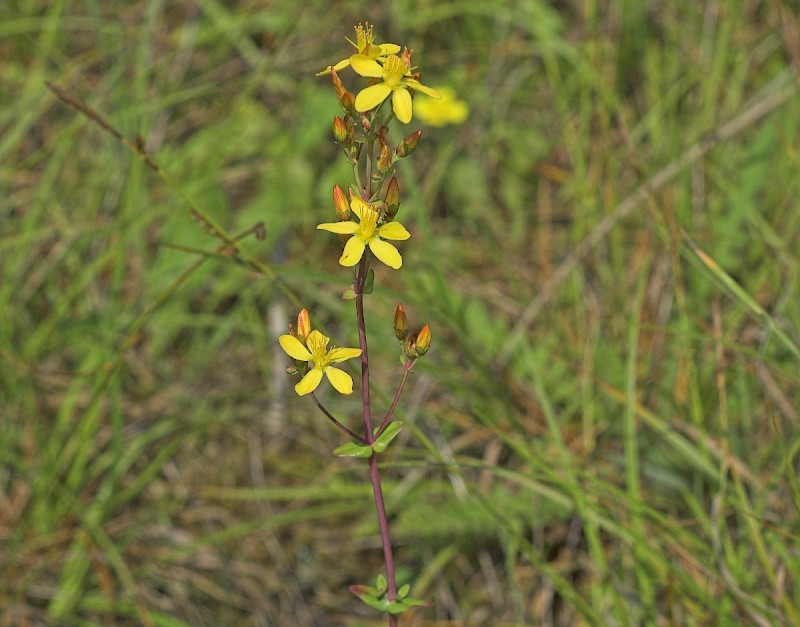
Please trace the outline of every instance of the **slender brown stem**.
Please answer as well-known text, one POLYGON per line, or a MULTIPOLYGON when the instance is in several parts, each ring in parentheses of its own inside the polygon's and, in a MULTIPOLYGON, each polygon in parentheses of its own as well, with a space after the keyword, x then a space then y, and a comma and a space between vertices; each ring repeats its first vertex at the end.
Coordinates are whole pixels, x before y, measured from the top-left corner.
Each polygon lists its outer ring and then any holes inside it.
POLYGON ((364 285, 366 278, 369 252, 365 251, 364 255, 360 261, 354 287, 357 321, 359 344, 362 352, 360 357, 362 374, 361 381, 363 414, 365 430, 364 435, 368 443, 372 443, 374 439, 372 434, 369 380, 369 360, 364 313, 363 296, 364 285))
MULTIPOLYGON (((363 292, 367 274, 370 252, 366 251, 359 265, 354 286, 359 344, 362 351, 361 357, 362 375, 362 397, 365 437, 370 444, 374 441, 370 403, 368 351, 364 313, 363 292)), ((376 456, 373 452, 369 459, 370 474, 380 530, 386 568, 387 588, 387 596, 390 601, 395 600, 397 591, 391 541, 389 536, 388 521, 376 456)), ((397 617, 389 613, 389 626, 397 625, 397 617)))
POLYGON ((333 416, 321 403, 312 391, 312 396, 317 406, 323 413, 335 426, 363 444, 368 444, 364 437, 357 434, 344 425, 333 416))
POLYGON ((407 362, 404 368, 403 376, 401 380, 391 405, 379 428, 378 428, 374 436, 379 437, 390 420, 396 407, 403 390, 409 374, 410 373, 411 363, 407 362))
POLYGON ((396 588, 395 573, 392 549, 388 527, 388 522, 382 490, 381 482, 378 469, 377 456, 373 453, 369 459, 369 463, 370 473, 378 516, 382 542, 387 575, 387 595, 389 600, 392 601, 396 598, 396 588))

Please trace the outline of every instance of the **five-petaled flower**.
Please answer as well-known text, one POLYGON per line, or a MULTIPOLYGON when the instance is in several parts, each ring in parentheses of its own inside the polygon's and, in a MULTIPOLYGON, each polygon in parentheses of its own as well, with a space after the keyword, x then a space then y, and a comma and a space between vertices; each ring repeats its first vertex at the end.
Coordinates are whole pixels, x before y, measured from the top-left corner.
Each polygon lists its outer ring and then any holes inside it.
POLYGON ((297 394, 301 396, 311 393, 318 387, 324 374, 336 390, 343 394, 351 394, 353 390, 353 381, 350 375, 330 364, 341 362, 361 355, 362 350, 357 348, 328 348, 330 339, 317 330, 312 330, 305 339, 305 346, 299 338, 292 335, 283 335, 279 337, 279 342, 284 351, 291 357, 296 360, 309 363, 310 369, 294 388, 297 394))
POLYGON ((411 236, 403 225, 397 222, 389 222, 379 226, 377 224, 380 217, 380 213, 356 195, 350 201, 351 210, 359 219, 358 224, 352 220, 319 224, 318 229, 340 234, 352 235, 345 246, 339 262, 343 266, 354 266, 360 261, 367 245, 380 261, 394 269, 399 269, 402 265, 402 258, 396 247, 383 240, 406 240, 411 236))
POLYGON ((363 24, 355 25, 356 37, 356 42, 349 41, 358 51, 358 53, 340 61, 333 66, 328 66, 326 69, 318 73, 317 76, 327 75, 331 73, 331 67, 333 67, 337 72, 351 65, 354 59, 377 60, 400 51, 400 46, 395 44, 375 44, 372 26, 367 23, 363 24))
POLYGON ((407 61, 396 55, 392 54, 385 57, 382 65, 373 59, 357 55, 351 58, 352 68, 361 76, 372 78, 379 78, 383 80, 360 91, 356 97, 355 106, 357 111, 362 112, 375 108, 379 105, 390 95, 392 96, 392 108, 398 120, 404 123, 409 123, 412 118, 412 97, 407 88, 416 90, 436 99, 441 97, 437 91, 422 84, 413 78, 407 61))
POLYGON ((425 123, 431 126, 441 127, 450 124, 462 124, 467 118, 469 111, 469 106, 465 101, 458 99, 454 90, 448 87, 440 87, 438 90, 441 96, 441 100, 431 100, 425 99, 417 103, 416 110, 417 116, 425 123))

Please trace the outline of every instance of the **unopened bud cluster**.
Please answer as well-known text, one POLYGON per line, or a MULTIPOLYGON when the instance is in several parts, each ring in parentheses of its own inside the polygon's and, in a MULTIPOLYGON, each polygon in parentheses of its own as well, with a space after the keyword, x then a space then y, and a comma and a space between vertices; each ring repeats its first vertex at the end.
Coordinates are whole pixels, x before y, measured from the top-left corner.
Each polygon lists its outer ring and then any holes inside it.
POLYGON ((393 325, 395 336, 401 344, 402 350, 402 359, 406 367, 410 367, 418 358, 424 356, 429 350, 432 338, 431 329, 427 323, 422 328, 415 332, 409 334, 409 325, 405 311, 402 304, 398 304, 394 314, 393 325))

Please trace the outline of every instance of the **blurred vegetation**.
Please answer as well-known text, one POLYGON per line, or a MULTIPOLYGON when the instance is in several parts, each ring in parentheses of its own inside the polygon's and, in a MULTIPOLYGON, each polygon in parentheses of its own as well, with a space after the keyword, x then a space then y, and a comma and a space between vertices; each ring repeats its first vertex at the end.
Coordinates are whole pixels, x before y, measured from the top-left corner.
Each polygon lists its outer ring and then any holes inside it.
MULTIPOLYGON (((372 582, 382 563, 364 465, 329 455, 342 441, 307 399, 291 398, 275 339, 298 309, 278 286, 285 281, 320 324, 345 341, 353 328, 351 305, 337 298, 348 276, 336 264, 336 241, 313 230, 332 215, 331 187, 348 179, 329 132, 338 105, 327 81, 313 74, 346 54, 354 23, 369 19, 380 39, 412 47, 426 84, 451 86, 471 109, 463 126, 425 129, 413 161, 401 167, 402 219, 412 233, 402 273, 381 272, 368 310, 378 406, 398 376, 390 319, 399 298, 416 323, 430 322, 435 341, 400 406, 408 426, 385 460, 386 491, 401 574, 433 607, 415 612, 406 624, 800 624, 798 486, 800 171, 800 26, 789 2, 746 0, 580 2, 404 0, 394 2, 253 0, 143 0, 132 2, 6 0, 0 11, 0 624, 262 625, 365 624, 372 620, 346 586, 372 582), (165 174, 161 177, 98 126, 57 100, 44 81, 51 81, 81 98, 132 141, 137 134, 165 174), (192 203, 233 234, 265 221, 267 238, 243 237, 238 256, 215 254, 221 244, 191 217, 192 203)), ((356 403, 330 400, 338 415, 355 420, 356 403)))

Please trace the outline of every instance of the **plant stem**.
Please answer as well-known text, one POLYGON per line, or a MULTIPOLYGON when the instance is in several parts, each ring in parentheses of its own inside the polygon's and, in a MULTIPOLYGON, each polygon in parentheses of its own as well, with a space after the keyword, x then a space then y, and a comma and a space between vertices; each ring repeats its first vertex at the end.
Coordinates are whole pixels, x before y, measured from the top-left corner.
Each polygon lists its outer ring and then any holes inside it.
POLYGON ((403 390, 411 368, 410 362, 407 362, 404 368, 403 376, 401 380, 391 405, 381 424, 375 434, 376 437, 379 437, 385 428, 392 416, 403 390))
MULTIPOLYGON (((366 279, 369 259, 369 254, 366 250, 359 266, 354 286, 359 344, 362 351, 361 357, 362 375, 361 385, 365 436, 370 445, 374 440, 372 426, 369 383, 369 363, 363 300, 363 290, 366 279)), ((396 584, 391 542, 388 529, 388 522, 376 456, 373 452, 369 459, 369 469, 378 518, 386 568, 387 588, 387 598, 392 602, 396 597, 396 584)), ((397 616, 389 614, 389 627, 397 625, 397 616)))
POLYGON ((363 444, 368 444, 364 437, 355 433, 339 421, 324 407, 313 392, 311 395, 318 407, 323 413, 335 426, 363 444))

